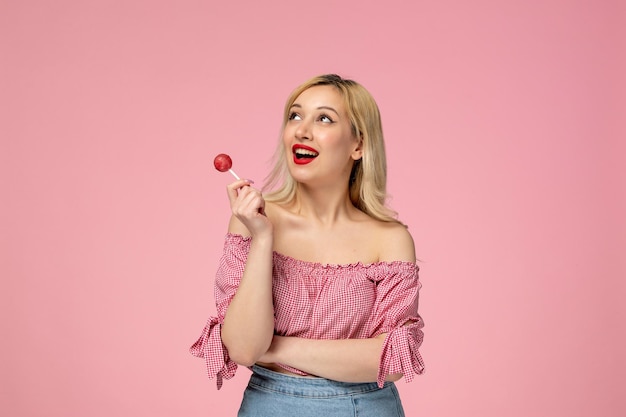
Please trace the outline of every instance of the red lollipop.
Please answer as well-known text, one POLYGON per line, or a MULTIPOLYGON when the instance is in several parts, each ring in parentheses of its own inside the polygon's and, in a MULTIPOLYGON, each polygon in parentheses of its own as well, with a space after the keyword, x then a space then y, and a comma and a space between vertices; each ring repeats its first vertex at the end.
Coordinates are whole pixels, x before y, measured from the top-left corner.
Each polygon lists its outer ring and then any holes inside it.
POLYGON ((217 170, 221 172, 225 172, 227 171, 231 173, 238 181, 240 178, 232 169, 232 160, 230 156, 226 154, 222 153, 216 156, 214 160, 214 165, 217 170))

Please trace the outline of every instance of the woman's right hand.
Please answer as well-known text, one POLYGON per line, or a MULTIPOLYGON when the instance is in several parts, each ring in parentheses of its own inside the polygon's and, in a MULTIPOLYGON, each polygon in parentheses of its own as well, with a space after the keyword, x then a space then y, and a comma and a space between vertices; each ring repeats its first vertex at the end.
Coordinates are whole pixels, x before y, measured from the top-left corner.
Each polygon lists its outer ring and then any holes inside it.
POLYGON ((231 210, 233 214, 240 222, 246 226, 252 236, 272 235, 273 227, 271 222, 265 214, 265 201, 260 191, 252 187, 250 180, 239 180, 232 183, 227 186, 227 192, 230 202, 231 210))

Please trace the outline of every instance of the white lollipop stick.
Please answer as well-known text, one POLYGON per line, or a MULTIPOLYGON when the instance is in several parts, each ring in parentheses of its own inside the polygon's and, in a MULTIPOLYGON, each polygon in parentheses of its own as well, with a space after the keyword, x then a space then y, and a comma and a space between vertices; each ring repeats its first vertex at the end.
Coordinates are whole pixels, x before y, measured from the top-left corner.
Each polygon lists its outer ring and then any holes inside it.
POLYGON ((240 180, 241 179, 232 169, 228 169, 228 173, 229 171, 236 180, 240 180))

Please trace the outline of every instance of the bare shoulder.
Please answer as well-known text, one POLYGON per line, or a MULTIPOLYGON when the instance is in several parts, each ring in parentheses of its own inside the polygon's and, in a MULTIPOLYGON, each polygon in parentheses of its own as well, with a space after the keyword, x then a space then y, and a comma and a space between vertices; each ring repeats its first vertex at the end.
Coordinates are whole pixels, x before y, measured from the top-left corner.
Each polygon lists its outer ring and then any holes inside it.
POLYGON ((416 262, 415 247, 413 237, 405 226, 399 223, 380 222, 377 232, 379 236, 377 240, 380 244, 380 253, 379 257, 380 261, 385 261, 389 262, 396 261, 416 262))

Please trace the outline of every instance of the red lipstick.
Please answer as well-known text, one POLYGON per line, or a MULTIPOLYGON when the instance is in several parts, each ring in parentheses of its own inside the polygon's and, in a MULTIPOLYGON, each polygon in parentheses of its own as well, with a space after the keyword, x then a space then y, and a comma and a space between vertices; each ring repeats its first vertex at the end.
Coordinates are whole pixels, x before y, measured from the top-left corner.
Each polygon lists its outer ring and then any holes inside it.
POLYGON ((299 144, 295 144, 292 148, 293 159, 295 164, 302 165, 308 164, 314 160, 318 156, 319 152, 313 148, 305 145, 299 144))

